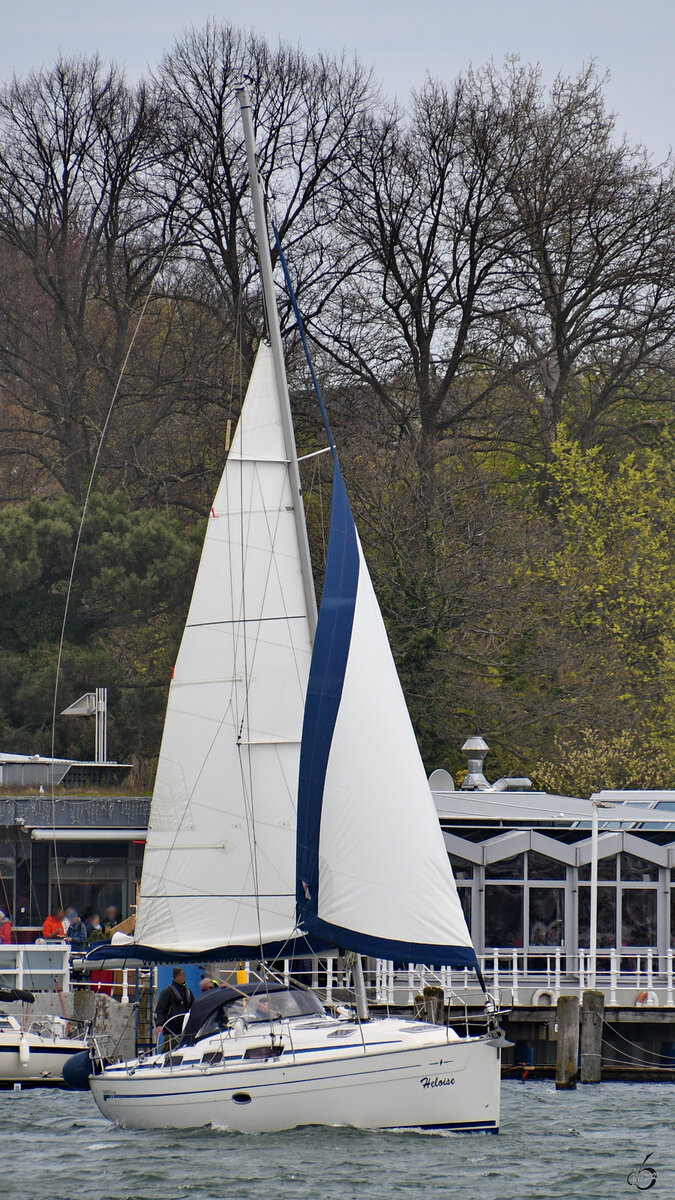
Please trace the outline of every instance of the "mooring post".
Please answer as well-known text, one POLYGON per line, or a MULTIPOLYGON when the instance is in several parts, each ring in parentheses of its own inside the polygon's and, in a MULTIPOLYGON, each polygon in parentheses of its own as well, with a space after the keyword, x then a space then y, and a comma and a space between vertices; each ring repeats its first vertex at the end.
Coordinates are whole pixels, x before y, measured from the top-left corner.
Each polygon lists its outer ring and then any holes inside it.
POLYGON ((556 1090, 576 1089, 578 1067, 579 1041, 579 1001, 577 996, 559 996, 556 1009, 557 1033, 556 1078, 556 1090))
POLYGON ((601 1083, 602 1067, 602 1036, 604 1013, 604 994, 596 990, 586 990, 583 994, 583 1000, 581 1016, 581 1033, 580 1037, 581 1051, 580 1083, 601 1083))
POLYGON ((435 1024, 444 1024, 444 996, 443 989, 437 986, 426 986, 423 991, 424 999, 425 1019, 428 1023, 435 1024))

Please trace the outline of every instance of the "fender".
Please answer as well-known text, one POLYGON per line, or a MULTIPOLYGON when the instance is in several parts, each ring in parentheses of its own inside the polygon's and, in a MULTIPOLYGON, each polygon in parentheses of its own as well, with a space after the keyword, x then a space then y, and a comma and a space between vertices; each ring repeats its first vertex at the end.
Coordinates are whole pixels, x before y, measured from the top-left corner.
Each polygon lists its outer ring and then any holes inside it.
POLYGON ((542 997, 548 997, 549 1005, 553 1008, 554 1004, 553 992, 550 989, 542 988, 533 993, 531 1002, 533 1006, 539 1006, 542 997))

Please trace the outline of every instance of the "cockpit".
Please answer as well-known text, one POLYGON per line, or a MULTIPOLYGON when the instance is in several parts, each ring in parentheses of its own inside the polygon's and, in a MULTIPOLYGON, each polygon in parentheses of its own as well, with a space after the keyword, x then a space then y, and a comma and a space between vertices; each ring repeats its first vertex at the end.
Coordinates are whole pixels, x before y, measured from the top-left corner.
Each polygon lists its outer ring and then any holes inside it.
POLYGON ((317 997, 311 992, 296 988, 287 988, 279 984, 258 983, 209 990, 196 1000, 191 1009, 179 1045, 190 1045, 229 1027, 240 1018, 246 1025, 302 1017, 324 1015, 324 1009, 317 997))

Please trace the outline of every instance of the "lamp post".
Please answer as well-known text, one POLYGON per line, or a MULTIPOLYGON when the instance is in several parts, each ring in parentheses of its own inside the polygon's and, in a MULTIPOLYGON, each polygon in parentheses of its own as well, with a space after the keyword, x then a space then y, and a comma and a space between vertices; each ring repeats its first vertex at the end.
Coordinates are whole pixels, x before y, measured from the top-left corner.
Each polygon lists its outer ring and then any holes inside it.
POLYGON ((608 801, 592 800, 592 807, 590 901, 589 957, 590 961, 589 979, 590 987, 593 991, 596 987, 597 924, 598 868, 598 809, 613 807, 608 801))

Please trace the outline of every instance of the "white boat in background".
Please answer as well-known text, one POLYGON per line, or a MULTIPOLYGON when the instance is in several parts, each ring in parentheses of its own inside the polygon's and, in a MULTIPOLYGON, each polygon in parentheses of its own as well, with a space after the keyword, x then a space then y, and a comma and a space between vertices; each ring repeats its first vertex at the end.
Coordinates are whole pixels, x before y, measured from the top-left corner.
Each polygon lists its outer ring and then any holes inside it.
MULTIPOLYGON (((63 1084, 63 1067, 72 1057, 87 1050, 88 1044, 84 1039, 69 1036, 72 1025, 63 1017, 44 1015, 28 1020, 20 1021, 5 1012, 0 1011, 0 1087, 8 1087, 17 1083, 31 1085, 63 1084)), ((33 998, 30 993, 0 989, 0 1000, 10 1000, 33 998)))
POLYGON ((297 461, 246 90, 241 95, 270 342, 261 345, 211 514, 187 621, 172 679, 150 819, 133 943, 92 953, 148 962, 304 958, 330 945, 353 955, 357 1013, 328 1013, 311 991, 277 984, 271 971, 254 984, 212 990, 196 1000, 177 1049, 119 1064, 94 1063, 89 1085, 100 1110, 112 1121, 136 1128, 219 1126, 249 1132, 275 1131, 310 1124, 494 1131, 499 1127, 500 1035, 495 1029, 480 1037, 461 1037, 452 1029, 394 1017, 368 1018, 360 955, 478 969, 425 773, 353 519, 325 412, 321 406, 333 461, 332 513, 321 606, 317 620, 297 461))

